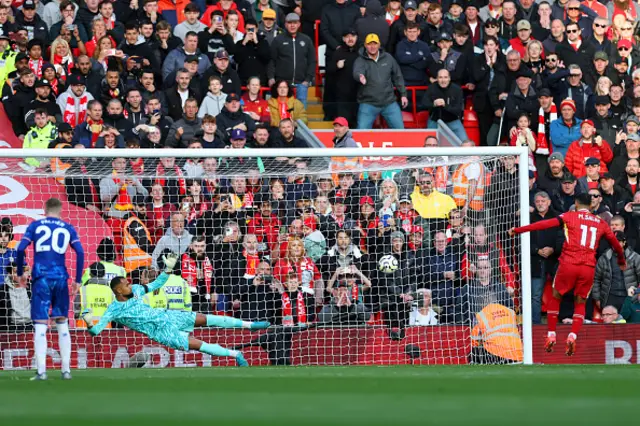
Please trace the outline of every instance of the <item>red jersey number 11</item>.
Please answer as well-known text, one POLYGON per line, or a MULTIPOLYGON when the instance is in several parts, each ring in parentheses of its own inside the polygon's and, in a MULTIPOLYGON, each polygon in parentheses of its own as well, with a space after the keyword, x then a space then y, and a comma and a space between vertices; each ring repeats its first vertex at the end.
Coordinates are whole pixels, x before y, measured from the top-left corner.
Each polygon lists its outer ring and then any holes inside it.
POLYGON ((580 225, 581 231, 581 238, 580 245, 587 248, 587 242, 588 234, 590 234, 589 249, 595 249, 596 240, 597 232, 597 227, 588 227, 585 225, 580 225))

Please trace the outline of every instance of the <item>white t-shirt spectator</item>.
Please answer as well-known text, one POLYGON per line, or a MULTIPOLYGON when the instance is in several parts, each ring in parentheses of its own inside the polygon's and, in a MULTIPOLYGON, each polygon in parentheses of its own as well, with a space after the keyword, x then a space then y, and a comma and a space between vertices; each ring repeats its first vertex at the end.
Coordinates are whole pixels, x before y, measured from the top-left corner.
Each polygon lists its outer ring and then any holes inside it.
POLYGON ((438 315, 433 309, 429 309, 428 314, 424 315, 420 313, 418 308, 414 308, 410 314, 409 321, 409 326, 421 326, 438 325, 438 315))

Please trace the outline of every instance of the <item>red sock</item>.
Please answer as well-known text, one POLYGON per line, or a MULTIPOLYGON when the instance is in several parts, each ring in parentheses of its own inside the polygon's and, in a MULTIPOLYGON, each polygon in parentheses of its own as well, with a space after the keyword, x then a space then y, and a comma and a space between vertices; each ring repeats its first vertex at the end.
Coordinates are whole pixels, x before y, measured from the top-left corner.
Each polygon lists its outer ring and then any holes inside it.
POLYGON ((571 332, 577 335, 583 325, 586 307, 585 306, 585 302, 580 303, 574 303, 574 308, 573 321, 572 325, 571 332))
POLYGON ((556 333, 556 328, 558 320, 559 311, 561 300, 553 297, 549 300, 548 305, 547 315, 548 323, 548 331, 556 333))

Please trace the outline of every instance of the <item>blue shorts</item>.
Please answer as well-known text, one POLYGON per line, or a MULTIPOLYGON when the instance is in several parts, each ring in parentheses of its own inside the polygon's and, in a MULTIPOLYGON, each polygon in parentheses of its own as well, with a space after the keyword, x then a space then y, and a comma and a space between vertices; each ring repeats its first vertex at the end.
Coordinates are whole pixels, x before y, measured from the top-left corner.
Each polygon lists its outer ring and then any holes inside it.
POLYGON ((42 277, 35 280, 32 285, 31 312, 31 320, 48 320, 50 317, 49 312, 51 309, 51 317, 62 317, 67 318, 70 304, 69 296, 68 279, 42 277))

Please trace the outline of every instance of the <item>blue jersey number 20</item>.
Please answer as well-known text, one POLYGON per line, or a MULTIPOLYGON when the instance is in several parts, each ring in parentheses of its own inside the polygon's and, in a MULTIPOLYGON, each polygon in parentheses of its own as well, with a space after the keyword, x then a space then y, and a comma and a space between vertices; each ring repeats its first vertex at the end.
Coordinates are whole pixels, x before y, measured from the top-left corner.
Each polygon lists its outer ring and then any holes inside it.
POLYGON ((53 249, 56 253, 63 254, 66 252, 70 241, 70 235, 67 229, 63 228, 57 228, 52 231, 49 227, 42 225, 36 228, 35 235, 42 235, 37 238, 35 248, 35 252, 47 252, 53 249))

